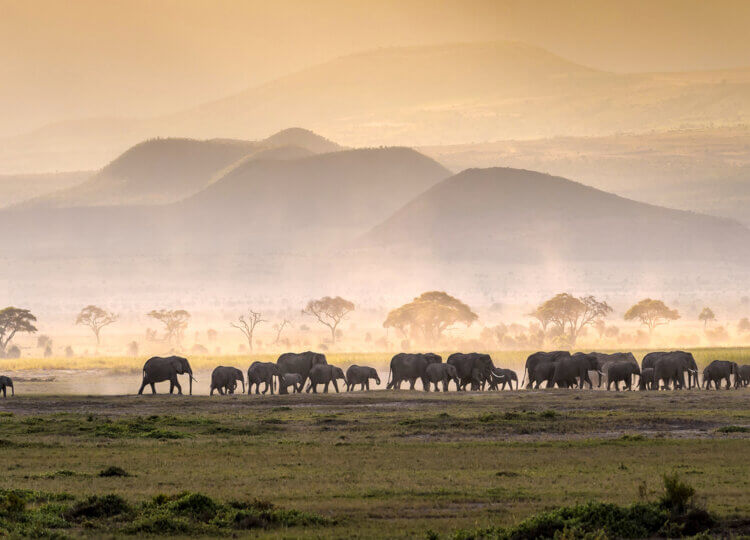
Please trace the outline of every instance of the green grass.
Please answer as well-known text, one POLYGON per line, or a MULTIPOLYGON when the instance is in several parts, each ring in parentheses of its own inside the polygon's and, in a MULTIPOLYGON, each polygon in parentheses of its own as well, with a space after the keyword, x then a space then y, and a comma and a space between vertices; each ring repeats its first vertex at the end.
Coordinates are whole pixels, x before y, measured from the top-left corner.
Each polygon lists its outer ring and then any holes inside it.
POLYGON ((709 511, 722 518, 750 515, 749 463, 746 459, 750 436, 743 428, 750 427, 749 390, 723 392, 613 393, 556 390, 552 391, 463 394, 383 392, 324 395, 192 397, 182 396, 102 397, 19 396, 2 402, 0 449, 4 471, 0 488, 36 494, 35 501, 25 503, 26 525, 78 535, 100 536, 104 530, 130 536, 170 531, 177 535, 259 535, 263 537, 424 537, 430 529, 446 538, 467 531, 506 531, 555 508, 604 503, 626 508, 644 496, 655 502, 662 491, 662 475, 676 473, 690 482, 709 511), (106 501, 126 510, 113 516, 76 517, 65 510, 87 504, 98 505, 108 495, 123 499, 106 501), (195 518, 175 503, 189 493, 195 495, 189 504, 209 505, 204 518, 195 518), (280 512, 276 518, 260 517, 253 501, 268 501, 280 512), (241 508, 232 507, 232 501, 251 501, 241 508))

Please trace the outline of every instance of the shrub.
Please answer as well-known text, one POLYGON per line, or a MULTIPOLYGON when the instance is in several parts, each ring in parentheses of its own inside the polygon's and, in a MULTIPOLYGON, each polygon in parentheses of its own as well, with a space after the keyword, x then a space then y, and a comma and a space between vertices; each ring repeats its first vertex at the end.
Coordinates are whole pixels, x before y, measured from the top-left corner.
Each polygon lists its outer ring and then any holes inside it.
POLYGON ((98 477, 127 477, 131 476, 129 473, 120 467, 116 466, 110 466, 105 469, 99 472, 98 477))
POLYGON ((112 494, 101 496, 92 496, 85 500, 77 503, 63 515, 67 519, 78 520, 84 518, 104 518, 119 515, 128 512, 130 508, 126 501, 120 496, 112 494))
POLYGON ((661 504, 666 508, 677 514, 684 514, 695 493, 694 488, 688 484, 681 481, 677 473, 670 475, 667 474, 663 475, 664 488, 664 492, 660 500, 661 504))

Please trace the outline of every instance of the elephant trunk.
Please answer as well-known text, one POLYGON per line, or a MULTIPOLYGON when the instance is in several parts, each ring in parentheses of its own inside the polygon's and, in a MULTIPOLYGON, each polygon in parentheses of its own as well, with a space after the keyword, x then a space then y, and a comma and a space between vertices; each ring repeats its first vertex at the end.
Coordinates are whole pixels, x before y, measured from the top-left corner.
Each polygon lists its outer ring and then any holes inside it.
POLYGON ((193 371, 189 371, 189 395, 192 395, 192 385, 194 378, 192 372, 193 371))

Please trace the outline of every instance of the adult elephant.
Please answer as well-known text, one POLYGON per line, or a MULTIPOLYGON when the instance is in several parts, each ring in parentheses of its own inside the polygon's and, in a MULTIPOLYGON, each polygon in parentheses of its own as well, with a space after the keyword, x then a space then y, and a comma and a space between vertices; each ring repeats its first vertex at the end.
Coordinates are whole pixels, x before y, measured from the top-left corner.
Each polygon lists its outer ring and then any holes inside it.
POLYGON ((641 375, 641 370, 637 363, 626 360, 624 361, 619 361, 609 362, 605 365, 607 380, 607 390, 611 390, 611 386, 614 382, 616 392, 619 391, 619 383, 623 381, 625 389, 632 390, 633 375, 641 375))
POLYGON ((336 393, 339 393, 339 389, 337 383, 337 379, 343 379, 346 384, 346 378, 342 369, 336 366, 328 365, 314 365, 309 373, 309 383, 306 392, 310 392, 317 393, 317 384, 324 384, 324 393, 328 393, 329 384, 333 384, 336 393))
MULTIPOLYGON (((277 364, 270 362, 264 362, 256 361, 248 368, 247 377, 248 381, 247 390, 248 396, 252 391, 254 385, 256 394, 260 393, 260 383, 266 384, 261 394, 266 394, 269 390, 272 395, 274 394, 275 382, 274 377, 280 378, 283 376, 277 364)), ((280 386, 280 394, 282 387, 280 386)))
POLYGON ((192 395, 192 383, 194 379, 191 367, 187 359, 183 357, 175 356, 168 357, 152 357, 145 362, 143 369, 143 382, 137 394, 142 394, 144 389, 147 384, 151 386, 152 392, 155 395, 155 383, 166 381, 170 381, 170 395, 176 386, 178 394, 182 394, 181 387, 177 379, 177 375, 189 373, 189 394, 192 395))
POLYGON ((212 373, 211 380, 210 395, 213 395, 215 390, 219 392, 219 394, 229 393, 233 394, 237 385, 237 381, 242 381, 242 393, 245 394, 245 379, 242 370, 234 367, 226 366, 217 366, 212 373))
POLYGON ((546 383, 546 388, 551 388, 553 385, 553 380, 556 364, 551 362, 543 362, 536 365, 530 374, 529 381, 527 388, 539 389, 542 383, 546 383))
POLYGON ((377 370, 374 368, 366 366, 350 365, 346 372, 346 383, 347 391, 353 391, 357 384, 361 385, 360 391, 370 390, 370 379, 374 379, 377 385, 381 384, 377 370))
MULTIPOLYGON (((308 378, 310 370, 317 365, 327 365, 326 355, 310 351, 300 353, 285 353, 280 355, 276 363, 281 374, 282 375, 293 373, 299 374, 302 378, 303 387, 308 378)), ((286 393, 286 389, 280 389, 280 393, 286 393)))
MULTIPOLYGON (((537 365, 544 363, 555 363, 562 358, 569 358, 571 354, 567 351, 557 351, 545 352, 539 351, 528 356, 525 366, 521 384, 523 386, 528 375, 529 379, 530 379, 537 365)), ((527 389, 531 388, 532 384, 531 379, 526 386, 527 389)))
MULTIPOLYGON (((606 353, 592 352, 588 353, 597 357, 598 369, 601 373, 606 374, 608 364, 616 362, 626 362, 638 367, 638 371, 640 372, 640 367, 633 353, 631 352, 624 352, 606 353)), ((602 376, 600 373, 598 387, 601 387, 602 383, 602 376)))
POLYGON ((740 365, 739 368, 739 376, 736 380, 739 384, 739 385, 746 387, 750 384, 750 365, 740 365))
POLYGON ((458 390, 465 390, 467 385, 471 383, 473 389, 479 389, 483 382, 492 378, 492 372, 494 366, 490 355, 481 353, 454 353, 449 356, 446 363, 454 366, 456 370, 460 383, 458 390))
POLYGON ((675 358, 681 366, 683 373, 679 378, 682 383, 681 388, 684 387, 684 374, 686 372, 688 376, 688 388, 698 387, 698 367, 692 354, 684 351, 671 351, 669 352, 652 352, 645 355, 642 361, 641 369, 652 368, 656 368, 657 361, 663 358, 675 358))
POLYGON ((584 353, 577 353, 572 356, 567 358, 560 358, 555 364, 555 368, 552 383, 561 388, 573 387, 577 384, 579 388, 583 388, 584 384, 588 384, 590 389, 594 387, 589 376, 589 371, 597 371, 601 378, 601 372, 599 368, 598 360, 595 355, 584 353))
POLYGON ((714 360, 703 370, 703 384, 706 389, 710 389, 712 382, 719 391, 722 379, 726 381, 726 390, 730 389, 731 385, 731 376, 735 376, 735 382, 739 381, 739 367, 737 363, 729 361, 718 360, 714 360))
POLYGON ((685 386, 684 372, 685 374, 684 361, 680 356, 667 354, 657 359, 654 365, 654 378, 653 389, 658 390, 662 389, 667 390, 671 387, 675 389, 683 389, 685 386))
POLYGON ((13 382, 11 378, 7 376, 0 376, 0 391, 2 391, 4 399, 7 395, 7 388, 11 388, 12 396, 14 396, 14 387, 13 382))
POLYGON ((401 383, 405 381, 409 381, 411 390, 415 390, 415 385, 417 378, 422 381, 424 391, 429 391, 429 383, 425 375, 426 369, 429 364, 442 362, 442 357, 433 353, 398 353, 392 357, 389 370, 389 377, 386 389, 400 389, 401 383))
POLYGON ((458 390, 460 383, 455 366, 448 363, 434 363, 427 365, 425 375, 429 384, 434 384, 434 391, 439 391, 438 383, 442 382, 443 390, 444 392, 448 392, 449 383, 452 381, 456 384, 458 390))

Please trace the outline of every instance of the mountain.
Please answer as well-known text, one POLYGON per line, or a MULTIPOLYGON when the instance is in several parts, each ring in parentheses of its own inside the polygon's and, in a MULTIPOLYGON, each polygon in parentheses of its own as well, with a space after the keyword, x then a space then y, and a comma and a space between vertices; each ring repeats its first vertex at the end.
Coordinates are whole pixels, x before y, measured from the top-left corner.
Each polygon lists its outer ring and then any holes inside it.
POLYGON ((94 175, 95 171, 73 171, 69 172, 30 174, 8 175, 0 175, 0 208, 14 205, 30 199, 54 192, 82 183, 94 175))
POLYGON ((588 68, 539 48, 515 42, 491 42, 380 49, 334 59, 222 99, 165 116, 140 120, 105 120, 57 124, 23 136, 4 140, 0 146, 0 171, 29 166, 41 167, 92 167, 83 154, 112 156, 141 139, 167 135, 196 138, 229 137, 251 140, 286 125, 304 125, 351 146, 460 144, 469 141, 540 138, 564 135, 587 136, 714 125, 750 124, 750 69, 673 73, 619 74, 588 68))
POLYGON ((240 161, 257 159, 270 160, 298 159, 319 152, 329 152, 339 150, 340 146, 307 130, 295 128, 280 132, 260 141, 250 141, 227 139, 198 140, 173 138, 147 140, 132 147, 82 184, 28 201, 24 206, 51 207, 99 206, 136 204, 155 205, 174 202, 199 191, 240 161))
POLYGON ((553 262, 616 261, 634 266, 655 261, 704 261, 747 260, 750 246, 750 230, 734 221, 660 207, 633 201, 562 178, 522 169, 490 168, 466 170, 438 184, 417 197, 362 237, 357 245, 375 250, 383 250, 441 262, 473 260, 487 262, 553 262))

